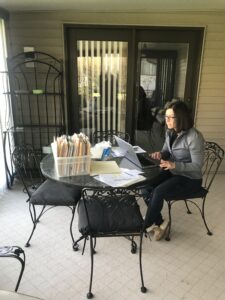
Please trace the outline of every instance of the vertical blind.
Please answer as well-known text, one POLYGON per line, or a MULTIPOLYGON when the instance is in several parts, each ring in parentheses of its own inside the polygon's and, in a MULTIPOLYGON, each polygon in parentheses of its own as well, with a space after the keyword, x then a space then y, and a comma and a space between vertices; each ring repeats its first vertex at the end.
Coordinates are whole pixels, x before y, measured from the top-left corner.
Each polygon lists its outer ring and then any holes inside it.
POLYGON ((88 41, 78 40, 77 45, 78 88, 79 102, 80 130, 87 134, 90 137, 94 131, 103 131, 108 130, 125 131, 126 99, 127 69, 128 42, 112 41, 88 41))

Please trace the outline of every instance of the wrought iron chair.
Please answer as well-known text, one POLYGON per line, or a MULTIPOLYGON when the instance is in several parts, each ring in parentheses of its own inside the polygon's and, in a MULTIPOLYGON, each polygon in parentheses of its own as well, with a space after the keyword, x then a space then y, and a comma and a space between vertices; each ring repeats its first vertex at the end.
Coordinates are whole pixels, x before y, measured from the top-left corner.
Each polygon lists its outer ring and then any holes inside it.
POLYGON ((138 236, 140 237, 139 252, 139 260, 141 280, 141 290, 144 294, 146 291, 144 284, 142 268, 142 251, 143 227, 143 220, 136 199, 137 195, 135 190, 133 191, 123 188, 107 188, 103 189, 84 189, 82 192, 82 196, 78 206, 78 224, 79 230, 85 239, 89 238, 90 242, 91 264, 91 269, 89 291, 86 298, 90 299, 93 297, 92 290, 92 285, 94 261, 94 255, 95 239, 99 237, 111 237, 124 236, 131 237, 138 236))
POLYGON ((104 131, 95 131, 92 136, 92 141, 94 144, 98 143, 102 141, 110 141, 113 147, 114 146, 116 145, 116 141, 115 140, 114 135, 116 135, 128 142, 130 142, 130 138, 129 134, 124 132, 113 130, 108 130, 104 131))
POLYGON ((38 223, 43 214, 49 210, 55 207, 60 206, 66 206, 70 208, 72 212, 72 216, 70 224, 70 232, 72 240, 72 244, 74 244, 74 239, 73 235, 72 228, 76 206, 80 199, 81 193, 81 189, 73 186, 47 179, 46 181, 41 174, 40 165, 40 161, 32 148, 28 146, 20 147, 22 146, 17 146, 14 150, 12 156, 13 163, 14 163, 16 172, 21 180, 24 186, 24 190, 28 195, 29 209, 33 226, 31 233, 27 241, 25 246, 28 247, 30 246, 30 241, 38 223), (38 214, 36 210, 36 206, 40 206, 41 208, 38 214))
POLYGON ((0 247, 0 257, 15 258, 21 263, 21 268, 17 283, 16 286, 15 291, 16 293, 18 289, 20 284, 21 280, 25 267, 25 254, 24 250, 20 247, 16 246, 2 246, 4 247, 0 247))
POLYGON ((207 195, 212 185, 214 179, 217 173, 222 161, 224 157, 224 150, 217 144, 213 142, 205 142, 205 156, 203 168, 203 181, 202 188, 196 193, 192 193, 191 191, 181 199, 180 198, 174 199, 165 199, 167 204, 168 204, 169 224, 165 239, 170 242, 170 236, 172 219, 171 212, 172 205, 178 201, 184 200, 187 210, 187 214, 192 214, 188 206, 188 202, 194 204, 198 209, 200 213, 207 231, 207 235, 213 235, 209 228, 206 221, 205 216, 205 203, 207 195), (199 197, 203 201, 198 204, 199 197))

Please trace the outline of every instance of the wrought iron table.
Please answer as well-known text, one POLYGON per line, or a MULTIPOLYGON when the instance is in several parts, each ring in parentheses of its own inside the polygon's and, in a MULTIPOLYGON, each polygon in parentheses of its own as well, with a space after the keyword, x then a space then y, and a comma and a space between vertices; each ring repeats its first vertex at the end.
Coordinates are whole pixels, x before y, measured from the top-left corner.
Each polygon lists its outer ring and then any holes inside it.
MULTIPOLYGON (((77 176, 59 177, 57 174, 53 155, 49 154, 44 157, 41 162, 41 170, 44 176, 52 180, 58 181, 77 186, 81 188, 104 188, 108 186, 106 184, 95 179, 94 176, 87 175, 77 176)), ((144 173, 142 174, 145 178, 146 176, 146 181, 141 182, 137 183, 142 185, 150 181, 159 173, 159 169, 160 168, 156 167, 155 168, 145 169, 144 173)), ((125 158, 111 158, 116 161, 120 168, 121 167, 131 169, 136 169, 140 170, 137 166, 125 158)))

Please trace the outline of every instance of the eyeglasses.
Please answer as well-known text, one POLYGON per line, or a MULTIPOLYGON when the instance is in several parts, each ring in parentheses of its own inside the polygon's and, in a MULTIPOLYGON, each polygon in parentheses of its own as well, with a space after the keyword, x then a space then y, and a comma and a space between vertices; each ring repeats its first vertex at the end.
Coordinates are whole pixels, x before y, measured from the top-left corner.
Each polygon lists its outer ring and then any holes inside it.
POLYGON ((165 114, 165 119, 169 120, 174 119, 176 119, 176 117, 172 116, 166 116, 165 114))

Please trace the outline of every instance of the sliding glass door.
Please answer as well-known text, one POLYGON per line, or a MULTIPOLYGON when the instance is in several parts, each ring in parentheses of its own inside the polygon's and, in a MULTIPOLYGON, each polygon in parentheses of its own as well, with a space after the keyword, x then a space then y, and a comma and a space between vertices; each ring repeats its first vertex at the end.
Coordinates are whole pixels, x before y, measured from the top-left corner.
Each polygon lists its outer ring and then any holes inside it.
POLYGON ((93 132, 98 131, 113 130, 126 132, 126 116, 128 108, 127 100, 128 60, 128 40, 126 33, 121 37, 117 31, 111 29, 110 34, 103 30, 95 30, 93 33, 89 30, 82 29, 75 31, 69 29, 69 54, 71 63, 69 67, 69 78, 76 79, 70 82, 70 91, 72 95, 70 104, 68 108, 70 124, 69 131, 82 131, 91 138, 93 132))
POLYGON ((168 29, 162 27, 153 29, 141 29, 136 32, 137 66, 136 79, 136 102, 137 118, 136 127, 134 131, 135 138, 135 142, 150 152, 160 150, 164 142, 165 134, 165 124, 164 115, 167 102, 179 100, 185 101, 191 109, 194 117, 197 92, 197 86, 199 70, 201 50, 203 38, 203 29, 197 28, 172 28, 168 29))
POLYGON ((113 130, 127 132, 131 135, 131 142, 139 144, 149 151, 159 150, 164 140, 164 118, 163 111, 167 102, 175 98, 186 101, 192 110, 194 116, 197 91, 199 69, 204 28, 184 28, 144 27, 122 26, 118 30, 118 26, 65 25, 64 30, 65 34, 67 83, 67 112, 69 133, 82 131, 91 138, 93 132, 98 131, 113 130))

